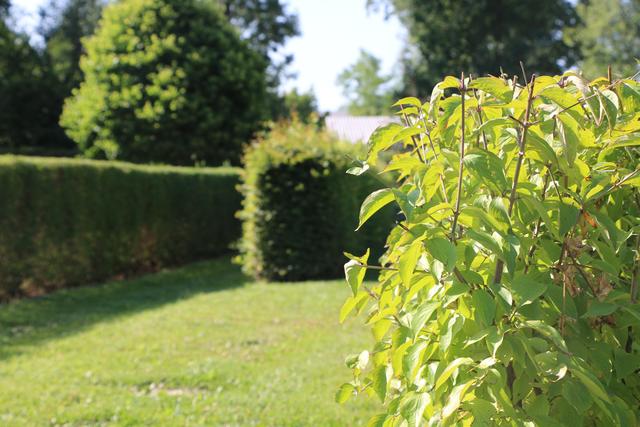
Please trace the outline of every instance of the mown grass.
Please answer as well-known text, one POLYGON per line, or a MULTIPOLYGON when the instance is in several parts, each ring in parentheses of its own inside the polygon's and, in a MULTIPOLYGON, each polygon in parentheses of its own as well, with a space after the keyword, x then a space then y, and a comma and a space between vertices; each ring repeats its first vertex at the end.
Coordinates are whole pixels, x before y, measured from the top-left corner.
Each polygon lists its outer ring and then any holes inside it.
POLYGON ((0 426, 70 425, 229 426, 350 426, 363 424, 375 411, 376 402, 358 398, 344 405, 333 403, 335 389, 351 375, 343 363, 345 355, 368 347, 371 341, 364 327, 357 320, 338 325, 337 313, 349 290, 342 282, 313 282, 290 284, 262 284, 248 281, 226 260, 217 260, 127 281, 63 291, 42 298, 20 301, 0 307, 0 426))

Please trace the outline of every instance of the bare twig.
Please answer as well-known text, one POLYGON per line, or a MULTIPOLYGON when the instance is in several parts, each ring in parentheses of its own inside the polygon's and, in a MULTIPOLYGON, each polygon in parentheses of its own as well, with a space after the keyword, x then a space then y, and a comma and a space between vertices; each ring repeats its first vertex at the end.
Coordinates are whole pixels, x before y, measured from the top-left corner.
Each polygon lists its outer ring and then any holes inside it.
MULTIPOLYGON (((520 135, 518 157, 514 174, 513 182, 509 199, 508 214, 511 217, 516 200, 517 188, 520 172, 525 154, 526 140, 528 130, 531 124, 529 121, 533 102, 533 94, 536 77, 534 73, 528 86, 529 90, 528 97, 524 120, 522 123, 522 127, 520 135)), ((493 283, 500 283, 502 276, 504 267, 504 263, 502 260, 498 260, 496 264, 493 283)))
MULTIPOLYGON (((420 149, 416 140, 415 135, 411 135, 411 139, 419 158, 422 163, 426 163, 420 151, 420 149)), ((400 106, 402 115, 405 121, 406 126, 410 127, 412 125, 411 124, 408 117, 404 111, 404 107, 402 105, 400 106)))
POLYGON ((464 73, 461 74, 461 84, 460 88, 461 94, 461 127, 460 150, 459 169, 456 200, 454 213, 452 221, 451 240, 454 244, 456 241, 456 233, 457 223, 460 212, 460 207, 464 166, 465 144, 465 96, 466 89, 464 81, 464 73))

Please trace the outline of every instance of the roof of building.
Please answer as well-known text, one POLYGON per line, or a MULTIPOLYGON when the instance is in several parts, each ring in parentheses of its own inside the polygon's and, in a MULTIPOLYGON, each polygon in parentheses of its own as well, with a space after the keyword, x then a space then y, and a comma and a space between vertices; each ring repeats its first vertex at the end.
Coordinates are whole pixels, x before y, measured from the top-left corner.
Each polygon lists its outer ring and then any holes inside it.
POLYGON ((387 116, 353 116, 334 114, 328 116, 325 120, 326 128, 330 131, 335 133, 341 139, 351 142, 367 142, 372 133, 379 127, 394 122, 398 122, 398 118, 387 116))

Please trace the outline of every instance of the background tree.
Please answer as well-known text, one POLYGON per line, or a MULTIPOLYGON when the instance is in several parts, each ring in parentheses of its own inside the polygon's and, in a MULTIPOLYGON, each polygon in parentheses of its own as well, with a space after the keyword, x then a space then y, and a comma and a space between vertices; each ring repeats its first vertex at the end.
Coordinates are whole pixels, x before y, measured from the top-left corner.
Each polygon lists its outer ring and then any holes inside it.
POLYGON ((61 104, 56 102, 55 81, 40 53, 30 45, 28 35, 14 31, 8 23, 10 1, 0 0, 0 151, 5 152, 13 152, 47 154, 52 150, 67 149, 71 146, 57 123, 61 109, 61 104))
POLYGON ((408 30, 408 48, 403 61, 404 74, 403 78, 404 94, 424 96, 443 75, 458 75, 463 70, 479 75, 490 73, 496 75, 503 69, 505 73, 520 74, 519 61, 523 61, 530 72, 554 74, 566 67, 575 64, 578 52, 562 39, 565 28, 575 26, 577 21, 574 7, 569 0, 541 0, 533 2, 511 0, 368 0, 369 6, 375 9, 383 8, 389 13, 395 13, 408 30))
POLYGON ((289 119, 295 118, 306 124, 310 123, 322 115, 319 111, 317 99, 313 91, 301 92, 294 88, 283 95, 283 103, 285 110, 278 114, 279 117, 289 119))
POLYGON ((582 56, 579 66, 587 77, 599 76, 606 72, 608 65, 611 65, 615 76, 630 76, 640 69, 635 59, 640 57, 640 1, 634 0, 596 0, 586 1, 582 0, 577 6, 577 11, 580 18, 581 24, 571 31, 568 38, 574 45, 580 48, 582 56))
POLYGON ((192 165, 195 161, 215 165, 225 162, 238 163, 242 147, 260 127, 265 114, 265 60, 238 37, 237 32, 212 4, 194 0, 123 0, 106 7, 96 34, 84 43, 88 54, 80 61, 85 80, 66 103, 61 121, 70 136, 88 156, 118 158, 139 162, 150 161, 192 165))
POLYGON ((45 41, 45 53, 53 72, 60 82, 60 89, 65 97, 82 82, 82 72, 80 68, 80 58, 84 52, 82 38, 93 35, 106 0, 50 0, 48 4, 39 11, 41 19, 38 31, 45 41))
POLYGON ((391 76, 386 76, 381 74, 381 67, 379 59, 365 50, 361 50, 357 61, 339 74, 337 81, 342 88, 344 94, 348 99, 348 103, 346 107, 349 113, 353 115, 374 115, 389 114, 392 102, 392 91, 390 87, 391 76))
POLYGON ((285 98, 277 91, 283 79, 287 77, 287 68, 293 59, 293 56, 283 52, 283 47, 290 38, 300 34, 297 15, 288 10, 286 2, 282 0, 214 0, 220 7, 224 14, 231 23, 240 30, 241 37, 257 52, 261 55, 269 65, 267 73, 268 77, 268 105, 271 119, 277 119, 286 116, 287 107, 285 98))

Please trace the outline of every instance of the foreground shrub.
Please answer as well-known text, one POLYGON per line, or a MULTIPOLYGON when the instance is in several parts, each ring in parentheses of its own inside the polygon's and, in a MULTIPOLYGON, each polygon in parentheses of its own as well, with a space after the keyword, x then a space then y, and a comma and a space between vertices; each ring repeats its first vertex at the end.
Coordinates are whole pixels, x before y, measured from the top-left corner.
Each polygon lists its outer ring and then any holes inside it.
POLYGON ((97 32, 85 42, 86 54, 80 64, 86 80, 66 103, 61 121, 70 136, 87 156, 116 158, 138 162, 157 162, 192 165, 197 161, 216 166, 225 162, 238 163, 243 146, 260 126, 265 113, 266 86, 266 62, 245 43, 213 3, 197 0, 122 0, 105 7, 97 32))
POLYGON ((240 197, 235 188, 239 178, 237 170, 229 168, 204 169, 138 166, 122 163, 1 156, 0 164, 0 294, 6 295, 44 290, 95 281, 123 274, 150 270, 227 252, 230 243, 239 238, 240 226, 234 215, 240 205, 240 197))
POLYGON ((242 190, 244 196, 243 209, 240 214, 243 224, 243 238, 241 245, 243 268, 246 273, 264 279, 289 281, 338 277, 341 273, 339 266, 344 248, 355 251, 370 247, 379 255, 392 222, 392 211, 387 210, 361 232, 354 231, 358 224, 356 212, 359 204, 376 185, 375 179, 370 175, 363 179, 345 173, 354 158, 363 147, 339 141, 327 133, 318 131, 315 125, 294 124, 275 127, 266 139, 257 142, 246 151, 242 190))
POLYGON ((364 257, 353 257, 344 267, 353 294, 342 308, 341 317, 369 306, 366 317, 377 341, 373 349, 347 359, 355 380, 342 386, 336 396, 340 402, 359 392, 379 396, 387 411, 373 419, 370 426, 467 425, 479 426, 638 425, 640 390, 640 310, 637 303, 640 235, 640 172, 637 148, 640 144, 640 84, 630 79, 612 82, 604 78, 589 82, 570 72, 558 77, 534 77, 522 87, 513 79, 490 77, 459 80, 449 76, 434 88, 430 101, 423 104, 413 97, 399 101, 407 118, 406 127, 392 125, 380 130, 370 144, 368 162, 375 165, 378 154, 396 140, 406 141, 412 152, 395 156, 387 168, 399 171, 397 186, 376 191, 363 203, 362 219, 389 203, 397 204, 407 218, 388 235, 389 250, 378 267, 364 257), (379 284, 370 288, 361 282, 366 268, 381 269, 379 284))

